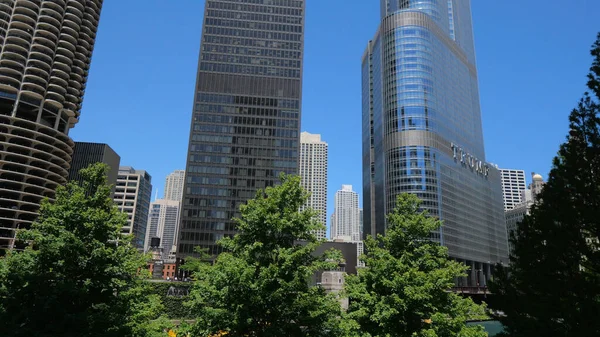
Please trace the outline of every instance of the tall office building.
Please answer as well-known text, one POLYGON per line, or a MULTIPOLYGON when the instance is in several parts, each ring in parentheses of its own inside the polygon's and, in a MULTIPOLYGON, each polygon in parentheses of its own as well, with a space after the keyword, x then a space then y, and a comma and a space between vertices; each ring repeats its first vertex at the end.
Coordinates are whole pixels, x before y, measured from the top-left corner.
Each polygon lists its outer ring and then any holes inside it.
POLYGON ((360 226, 360 214, 358 193, 352 190, 352 185, 342 185, 342 188, 335 193, 335 204, 334 215, 332 225, 331 232, 335 234, 334 240, 339 239, 351 242, 357 242, 362 241, 360 226))
POLYGON ((54 199, 56 186, 66 183, 74 144, 67 132, 78 122, 103 0, 70 1, 38 0, 34 1, 1 1, 0 6, 0 249, 10 246, 15 234, 15 229, 28 227, 36 218, 41 200, 46 197, 54 199))
POLYGON ((128 217, 128 225, 122 229, 122 233, 133 235, 133 244, 140 249, 144 249, 148 219, 152 188, 151 181, 151 177, 145 170, 137 170, 128 166, 122 166, 119 169, 114 197, 114 200, 120 211, 127 213, 128 217))
POLYGON ((166 178, 164 195, 164 199, 168 200, 172 200, 181 201, 182 199, 184 186, 185 172, 184 170, 176 170, 170 174, 166 178))
POLYGON ((304 27, 304 0, 271 0, 267 1, 245 0, 206 0, 194 105, 191 123, 178 252, 180 258, 192 253, 195 246, 207 248, 210 254, 216 255, 223 250, 215 242, 225 236, 236 234, 236 225, 231 219, 239 214, 239 206, 255 196, 256 190, 277 184, 280 172, 298 173, 298 161, 304 27))
POLYGON ((175 244, 180 214, 180 202, 175 200, 157 199, 150 204, 150 211, 148 219, 147 230, 144 247, 145 253, 149 250, 152 237, 153 238, 160 238, 160 244, 159 249, 162 259, 164 260, 168 259, 170 252, 175 244))
POLYGON ((311 194, 306 206, 319 212, 319 221, 325 228, 316 233, 319 239, 326 239, 327 207, 327 193, 328 151, 328 144, 321 140, 321 135, 317 134, 311 134, 307 132, 301 132, 301 141, 299 173, 302 180, 302 187, 311 194))
POLYGON ((471 275, 460 283, 466 285, 484 284, 491 272, 490 266, 498 262, 507 262, 507 242, 499 171, 485 161, 471 16, 470 0, 381 0, 381 23, 373 39, 369 42, 362 59, 363 153, 364 235, 385 233, 387 215, 395 206, 396 198, 399 193, 414 193, 423 200, 422 206, 444 221, 444 227, 432 234, 432 238, 448 247, 450 256, 471 267, 471 275))
POLYGON ((120 162, 120 157, 111 147, 106 144, 101 143, 75 142, 74 153, 73 153, 71 166, 69 170, 68 181, 76 181, 81 184, 83 180, 79 173, 79 171, 95 163, 103 163, 108 165, 109 169, 107 176, 107 183, 116 187, 116 185, 120 162))
POLYGON ((502 181, 502 185, 504 204, 504 210, 506 211, 512 209, 516 205, 522 202, 522 195, 521 191, 526 190, 525 172, 524 170, 500 169, 500 172, 502 181))

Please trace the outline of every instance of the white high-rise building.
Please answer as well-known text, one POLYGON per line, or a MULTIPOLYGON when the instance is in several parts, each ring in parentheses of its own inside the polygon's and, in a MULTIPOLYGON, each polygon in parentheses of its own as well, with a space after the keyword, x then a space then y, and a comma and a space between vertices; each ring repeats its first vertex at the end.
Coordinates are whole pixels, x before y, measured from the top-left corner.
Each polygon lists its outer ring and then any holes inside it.
POLYGON ((121 166, 118 171, 117 182, 114 195, 114 200, 119 210, 127 214, 128 218, 128 225, 122 228, 122 233, 133 235, 133 243, 137 248, 142 249, 144 245, 147 234, 147 221, 149 213, 149 207, 151 199, 152 187, 150 174, 144 170, 136 170, 129 166, 121 166))
POLYGON ((169 174, 166 178, 164 195, 164 199, 171 200, 182 201, 183 189, 184 189, 185 171, 183 170, 176 170, 169 174))
POLYGON ((342 189, 337 191, 335 195, 335 208, 331 231, 336 236, 332 236, 333 240, 340 239, 346 241, 357 242, 362 240, 360 228, 360 213, 358 193, 352 190, 352 185, 342 185, 342 189))
POLYGON ((150 247, 151 238, 156 237, 160 238, 160 249, 163 260, 168 258, 173 246, 175 246, 180 214, 180 202, 175 200, 158 199, 151 203, 150 208, 150 213, 148 217, 148 228, 144 246, 144 251, 148 251, 150 247))
POLYGON ((505 169, 500 169, 502 184, 503 195, 504 203, 504 210, 507 211, 514 208, 518 204, 523 203, 521 191, 526 190, 525 171, 523 170, 505 169))
MULTIPOLYGON (((327 214, 327 178, 328 144, 321 140, 321 135, 317 134, 311 134, 307 132, 301 132, 300 168, 299 172, 301 179, 303 188, 311 194, 305 207, 311 208, 319 212, 318 219, 323 226, 326 226, 327 214)), ((326 228, 316 233, 318 239, 326 239, 326 228)))

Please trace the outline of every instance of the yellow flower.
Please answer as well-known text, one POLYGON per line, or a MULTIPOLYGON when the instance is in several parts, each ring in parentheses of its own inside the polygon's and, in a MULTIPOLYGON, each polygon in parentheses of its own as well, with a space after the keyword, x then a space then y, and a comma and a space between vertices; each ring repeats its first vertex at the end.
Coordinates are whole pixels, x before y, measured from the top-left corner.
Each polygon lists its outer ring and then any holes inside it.
POLYGON ((169 330, 168 332, 168 336, 171 337, 175 337, 177 336, 176 332, 172 331, 174 330, 169 330))

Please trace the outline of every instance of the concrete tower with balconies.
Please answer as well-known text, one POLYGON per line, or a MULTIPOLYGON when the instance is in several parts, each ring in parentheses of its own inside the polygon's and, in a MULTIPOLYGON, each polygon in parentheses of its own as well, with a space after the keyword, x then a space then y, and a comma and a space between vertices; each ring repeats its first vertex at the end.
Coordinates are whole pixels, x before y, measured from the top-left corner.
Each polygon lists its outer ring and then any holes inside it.
POLYGON ((12 246, 16 228, 28 227, 37 217, 40 203, 43 198, 54 198, 56 186, 66 183, 74 145, 67 132, 78 122, 103 0, 72 1, 58 0, 42 0, 20 1, 7 0, 0 2, 0 250, 12 246))

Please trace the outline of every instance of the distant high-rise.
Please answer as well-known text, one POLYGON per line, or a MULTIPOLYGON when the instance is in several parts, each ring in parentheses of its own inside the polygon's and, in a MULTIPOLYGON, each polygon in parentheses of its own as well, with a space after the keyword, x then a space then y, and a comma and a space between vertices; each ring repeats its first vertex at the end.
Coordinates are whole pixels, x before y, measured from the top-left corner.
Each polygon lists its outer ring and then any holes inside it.
POLYGON ((447 246, 451 257, 469 266, 471 271, 467 278, 459 281, 459 285, 468 286, 485 283, 490 276, 493 265, 499 262, 507 263, 507 239, 504 218, 500 173, 485 158, 470 4, 470 0, 381 0, 381 23, 373 39, 369 42, 362 59, 362 102, 364 235, 384 234, 387 226, 386 215, 394 209, 398 193, 412 193, 419 197, 430 214, 443 220, 444 226, 431 234, 431 239, 447 246))
POLYGON ((109 169, 107 177, 107 183, 114 186, 116 185, 120 162, 120 157, 111 147, 106 144, 101 143, 75 142, 74 152, 72 158, 72 163, 69 172, 68 181, 76 181, 81 184, 83 180, 79 173, 79 171, 95 163, 103 163, 108 165, 109 169))
POLYGON ((305 5, 305 0, 271 0, 267 1, 245 0, 206 0, 197 79, 191 123, 179 240, 177 253, 180 258, 193 253, 196 246, 207 248, 209 254, 216 255, 223 249, 215 243, 224 236, 233 236, 236 232, 236 225, 232 218, 239 215, 239 206, 255 196, 256 190, 275 185, 281 172, 298 174, 298 162, 305 5))
POLYGON ((512 209, 516 205, 523 201, 521 197, 522 195, 521 191, 526 190, 525 172, 524 170, 500 169, 500 172, 502 181, 502 185, 504 204, 504 210, 506 211, 512 209))
MULTIPOLYGON (((521 202, 514 205, 514 207, 506 211, 505 214, 507 233, 509 237, 513 234, 516 235, 516 232, 518 224, 523 221, 524 217, 530 214, 531 206, 539 200, 538 196, 544 185, 543 177, 538 174, 532 173, 532 182, 529 186, 529 188, 521 191, 521 202)), ((509 241, 509 252, 511 252, 514 248, 509 241)))
POLYGON ((114 195, 114 199, 120 211, 127 213, 128 217, 128 225, 122 229, 122 233, 133 235, 133 244, 143 250, 145 242, 152 188, 151 181, 151 177, 145 170, 137 170, 128 166, 121 166, 118 173, 117 184, 114 195))
POLYGON ((327 207, 327 200, 328 144, 321 140, 320 134, 311 134, 307 132, 301 132, 301 138, 300 161, 299 173, 302 180, 302 187, 311 194, 306 206, 319 212, 318 216, 321 223, 324 227, 324 229, 316 233, 319 239, 326 239, 327 207))
POLYGON ((167 259, 175 243, 180 214, 180 202, 175 200, 157 199, 150 204, 150 211, 148 219, 147 230, 144 248, 144 251, 149 251, 151 239, 156 237, 160 238, 160 248, 163 261, 167 259))
POLYGON ((335 201, 334 220, 331 231, 336 236, 331 239, 341 239, 347 241, 357 242, 362 241, 360 226, 360 214, 358 193, 352 190, 352 185, 342 185, 342 188, 335 193, 335 201))
POLYGON ((181 201, 182 199, 184 186, 185 172, 184 170, 176 170, 170 174, 166 178, 164 195, 164 199, 168 200, 172 200, 181 201))
POLYGON ((84 93, 103 0, 71 1, 41 0, 31 1, 10 1, 0 2, 0 251, 12 244, 16 228, 27 228, 37 218, 40 201, 46 197, 54 199, 56 186, 66 184, 74 143, 68 135, 69 131, 79 120, 84 93))

